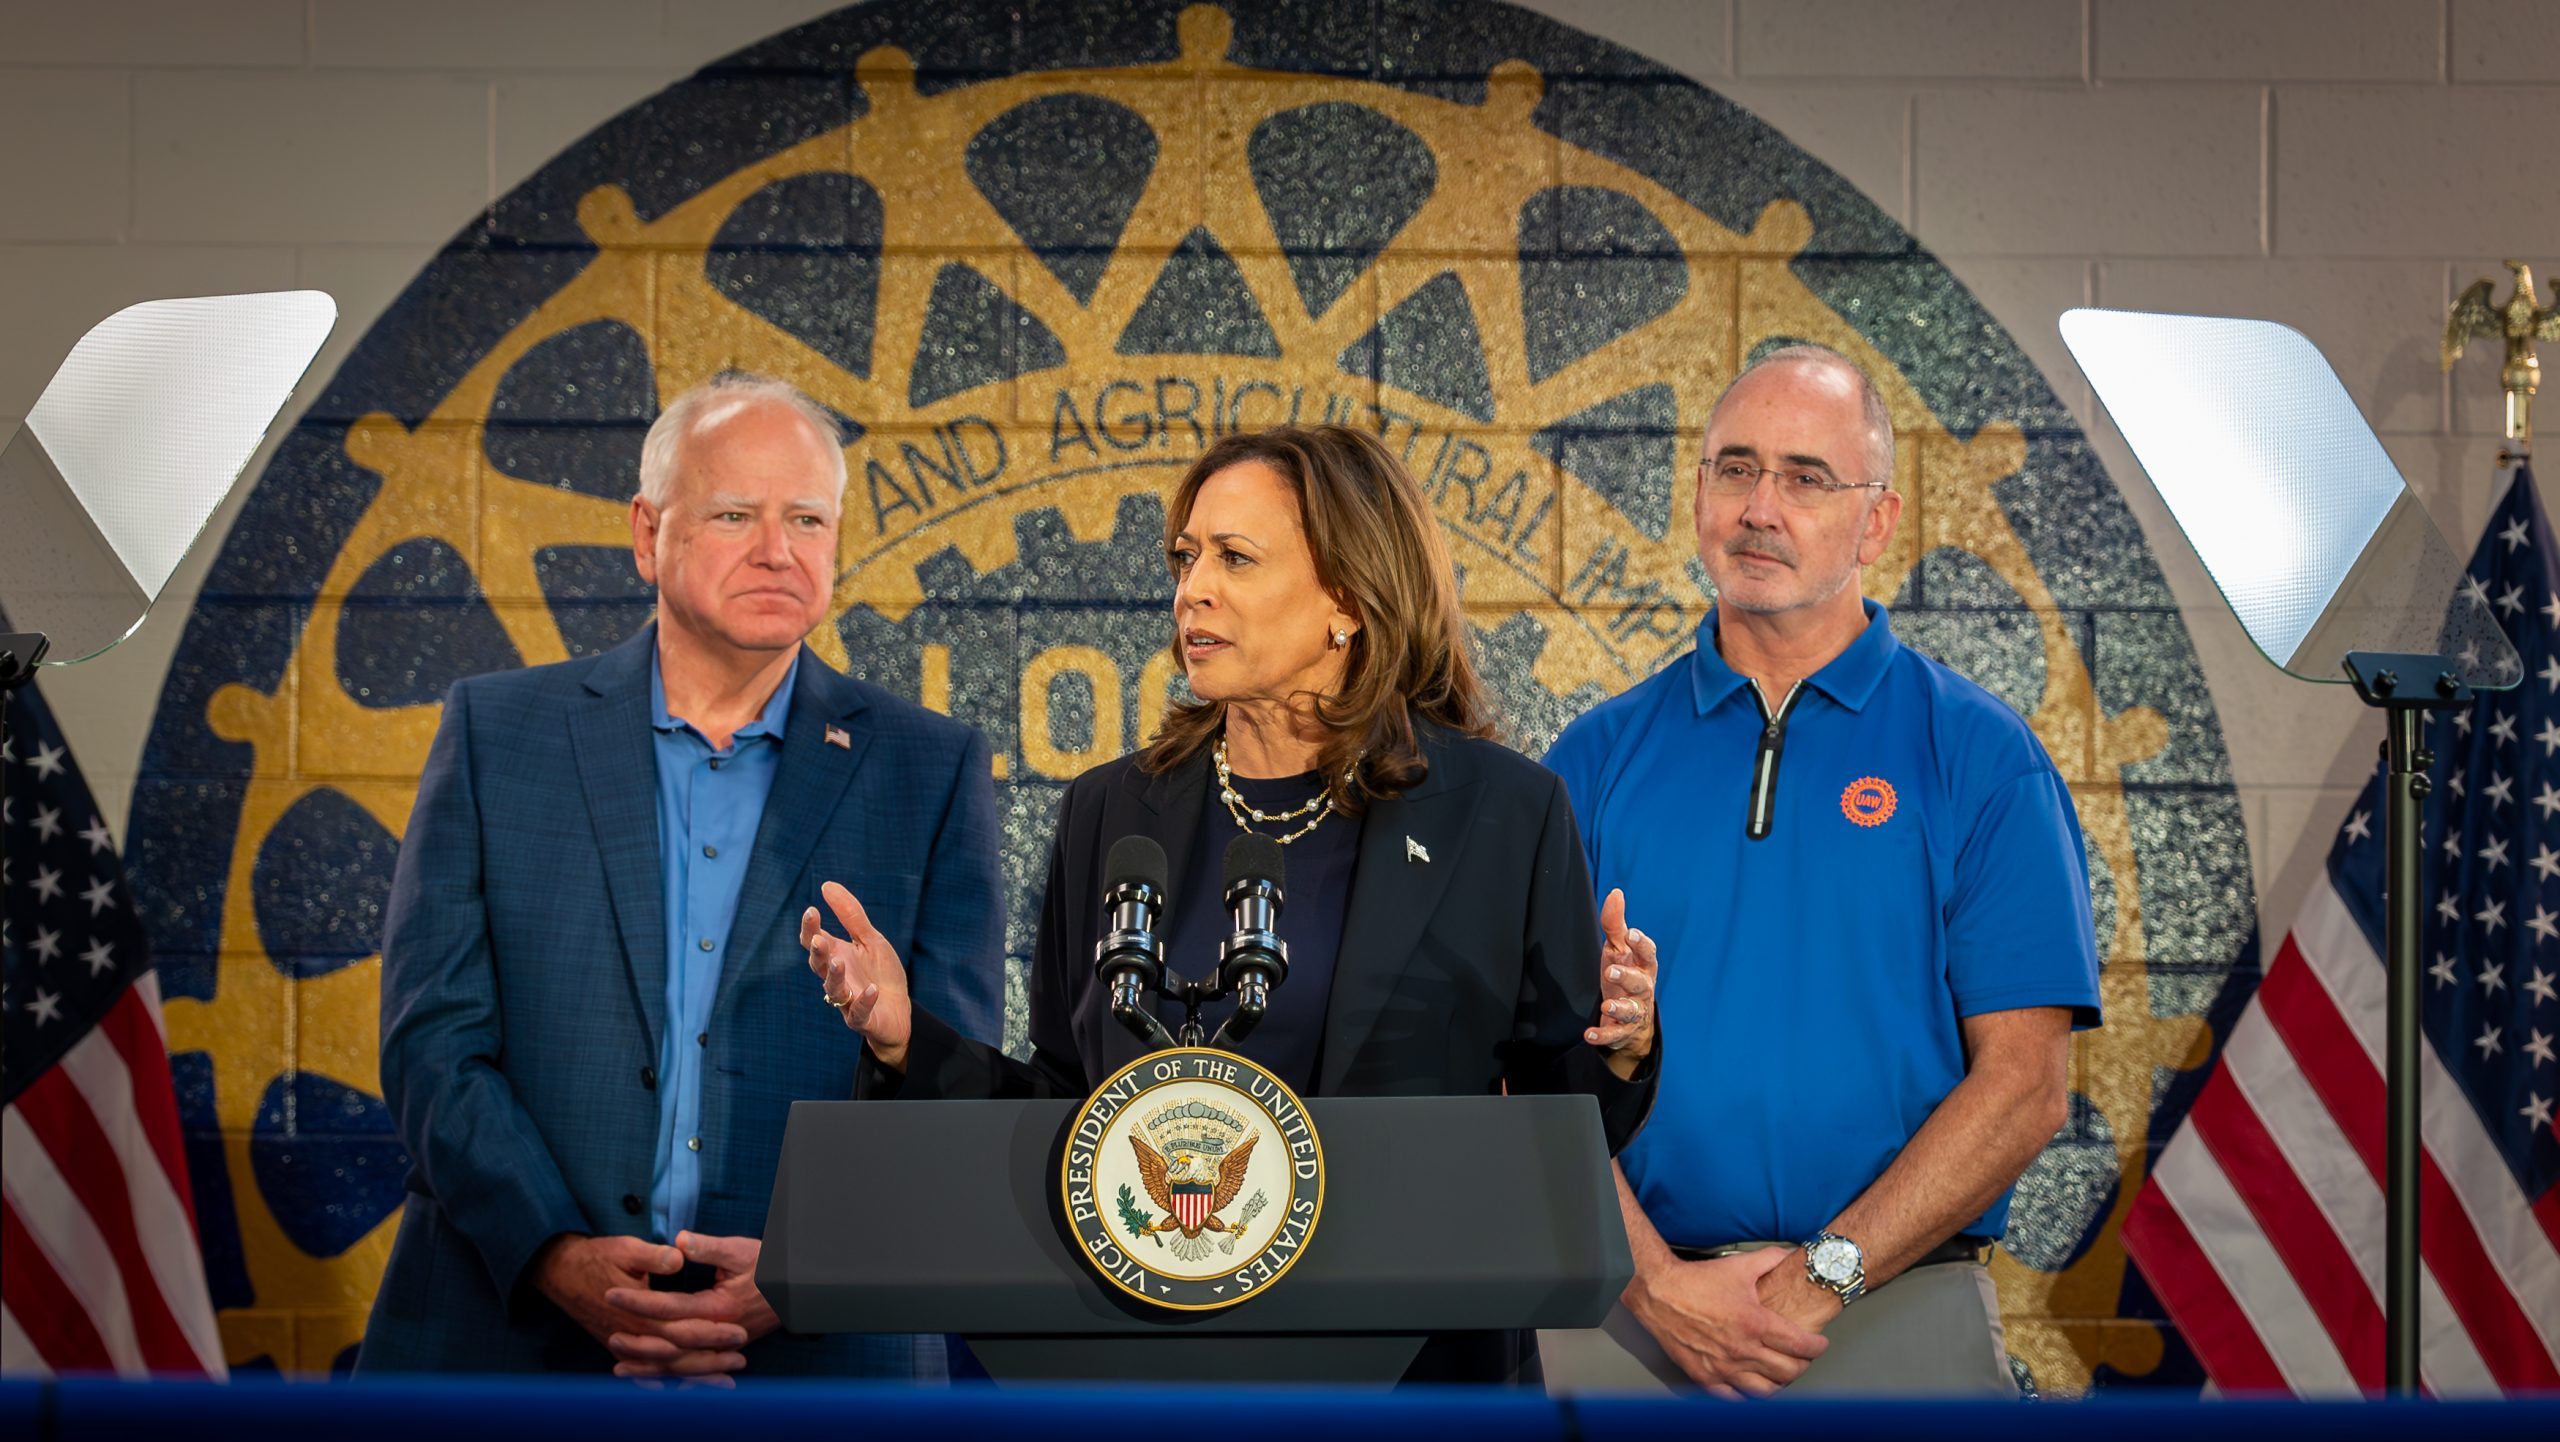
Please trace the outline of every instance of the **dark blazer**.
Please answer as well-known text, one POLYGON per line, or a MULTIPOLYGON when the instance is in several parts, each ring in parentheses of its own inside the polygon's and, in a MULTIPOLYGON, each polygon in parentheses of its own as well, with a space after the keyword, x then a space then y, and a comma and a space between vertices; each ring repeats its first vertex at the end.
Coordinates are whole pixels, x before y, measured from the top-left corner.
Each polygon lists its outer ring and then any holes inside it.
MULTIPOLYGON (((607 1370, 611 1357, 531 1286, 526 1264, 554 1233, 643 1234, 658 1138, 656 1076, 667 980, 650 698, 655 626, 603 656, 461 681, 449 694, 397 860, 383 949, 381 1079, 412 1167, 404 1213, 363 1344, 361 1370, 607 1370)), ((994 1040, 1002 1022, 1002 902, 989 748, 978 732, 830 669, 805 648, 712 1012, 702 1102, 703 1178, 697 1230, 760 1236, 791 1102, 852 1094, 860 1041, 824 1004, 796 937, 799 916, 828 878, 850 885, 910 967, 916 994, 959 1033, 994 1040)), ((920 1360, 912 1338, 772 1335, 748 1348, 749 1373, 808 1371, 908 1376, 920 1360)))
MULTIPOLYGON (((1661 1049, 1625 1082, 1581 1036, 1598 1015, 1600 926, 1575 819, 1559 778, 1503 746, 1420 726, 1428 776, 1401 796, 1375 803, 1367 811, 1324 1030, 1316 1095, 1460 1095, 1585 1092, 1597 1097, 1612 1154, 1634 1135, 1652 1105, 1661 1049), (1430 855, 1427 863, 1408 854, 1408 837, 1430 855)), ((1146 1044, 1113 1019, 1091 960, 1104 929, 1101 871, 1113 842, 1132 833, 1157 839, 1170 859, 1169 892, 1177 899, 1220 879, 1186 875, 1211 773, 1205 753, 1162 775, 1144 772, 1130 755, 1087 771, 1068 786, 1054 834, 1030 981, 1030 1062, 1014 1061, 919 1006, 904 1079, 869 1069, 865 1094, 911 1097, 1084 1096, 1108 1070, 1144 1054, 1146 1044)))

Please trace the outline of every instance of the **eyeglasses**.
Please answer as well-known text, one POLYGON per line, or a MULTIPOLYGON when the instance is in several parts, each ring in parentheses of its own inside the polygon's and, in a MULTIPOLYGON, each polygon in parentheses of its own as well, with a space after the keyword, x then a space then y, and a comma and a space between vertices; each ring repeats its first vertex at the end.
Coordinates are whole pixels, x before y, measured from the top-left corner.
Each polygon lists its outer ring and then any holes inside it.
POLYGON ((1701 480, 1712 496, 1738 498, 1752 494, 1764 474, 1775 478, 1777 495, 1785 504, 1802 509, 1821 505, 1828 497, 1842 491, 1884 488, 1885 482, 1846 482, 1809 467, 1767 468, 1730 456, 1722 460, 1701 462, 1701 480))

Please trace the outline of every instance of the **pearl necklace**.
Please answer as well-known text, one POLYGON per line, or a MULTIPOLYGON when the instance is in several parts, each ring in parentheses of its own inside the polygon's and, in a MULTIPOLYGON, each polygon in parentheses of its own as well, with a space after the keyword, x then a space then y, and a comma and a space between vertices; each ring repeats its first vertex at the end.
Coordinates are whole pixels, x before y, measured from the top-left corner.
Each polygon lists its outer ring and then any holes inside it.
MULTIPOLYGON (((1234 786, 1228 758, 1226 739, 1222 734, 1213 747, 1213 757, 1221 798, 1239 829, 1251 833, 1254 829, 1251 822, 1278 824, 1313 814, 1305 825, 1289 833, 1271 839, 1284 846, 1312 832, 1334 810, 1332 790, 1328 788, 1306 803, 1287 811, 1268 813, 1247 805, 1234 786)), ((1341 783, 1347 789, 1352 782, 1365 750, 1345 768, 1341 783)))

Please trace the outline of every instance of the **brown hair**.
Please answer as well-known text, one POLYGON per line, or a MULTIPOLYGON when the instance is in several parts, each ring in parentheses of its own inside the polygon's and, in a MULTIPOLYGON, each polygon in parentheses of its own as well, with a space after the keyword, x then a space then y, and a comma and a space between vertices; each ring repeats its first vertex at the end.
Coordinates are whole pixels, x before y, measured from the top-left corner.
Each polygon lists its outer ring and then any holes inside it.
MULTIPOLYGON (((1199 490, 1212 475, 1241 462, 1260 461, 1280 473, 1292 487, 1320 584, 1361 624, 1350 641, 1341 694, 1314 698, 1316 714, 1328 731, 1316 761, 1340 807, 1356 812, 1368 798, 1392 796, 1420 781, 1427 770, 1412 724, 1416 715, 1468 737, 1496 736, 1494 704, 1472 665, 1453 572, 1438 519, 1406 469, 1374 436, 1344 426, 1286 426, 1224 437, 1199 458, 1178 483, 1166 515, 1167 550, 1185 527, 1199 490), (1352 787, 1342 786, 1343 771, 1365 751, 1352 787)), ((1166 772, 1210 745, 1224 724, 1224 703, 1174 701, 1139 763, 1150 772, 1166 772)))

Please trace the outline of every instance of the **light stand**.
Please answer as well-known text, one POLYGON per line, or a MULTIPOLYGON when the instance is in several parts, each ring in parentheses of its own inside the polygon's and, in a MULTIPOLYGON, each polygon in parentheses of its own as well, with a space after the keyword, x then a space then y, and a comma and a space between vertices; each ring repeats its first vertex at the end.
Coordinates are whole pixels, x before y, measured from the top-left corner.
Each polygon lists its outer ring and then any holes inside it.
POLYGON ((2452 602, 2467 569, 2417 502, 2322 355, 2297 331, 2264 321, 2074 309, 2060 319, 2064 339, 2251 640, 2272 663, 2300 679, 2335 684, 2340 663, 2362 701, 2385 712, 2386 1116, 2383 1373, 2389 1394, 2412 1397, 2419 1388, 2422 983, 2421 816, 2431 785, 2422 729, 2428 713, 2471 702, 2476 691, 2512 688, 2523 676, 2515 648, 2487 610, 2452 602))
MULTIPOLYGON (((335 324, 335 301, 318 291, 156 300, 126 307, 83 335, 15 430, 0 432, 0 606, 14 630, 0 633, 0 748, 8 742, 5 701, 44 665, 74 664, 101 655, 134 632, 236 481, 335 324)), ((6 802, 6 767, 0 767, 0 805, 6 802)), ((0 865, 6 861, 5 828, 0 828, 0 865)))
POLYGON ((2419 1385, 2420 1240, 2420 1093, 2423 999, 2421 968, 2423 908, 2420 902, 2423 804, 2433 785, 2426 773, 2437 759, 2422 743, 2427 713, 2470 703, 2473 693, 2441 657, 2430 654, 2350 652, 2343 663, 2360 699, 2385 713, 2384 764, 2386 950, 2385 1387, 2392 1395, 2415 1396, 2419 1385))

